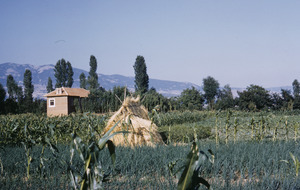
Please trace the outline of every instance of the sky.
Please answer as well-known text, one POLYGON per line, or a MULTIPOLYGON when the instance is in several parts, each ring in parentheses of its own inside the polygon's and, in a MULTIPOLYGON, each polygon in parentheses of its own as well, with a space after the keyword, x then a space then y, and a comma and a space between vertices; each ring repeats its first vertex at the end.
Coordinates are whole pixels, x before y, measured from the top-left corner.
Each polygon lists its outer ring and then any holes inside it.
POLYGON ((97 58, 98 66, 97 72, 103 74, 118 74, 126 76, 134 76, 133 65, 138 54, 145 57, 149 78, 185 82, 191 82, 201 86, 204 78, 211 76, 217 80, 221 86, 228 84, 232 87, 246 87, 253 84, 265 87, 291 86, 294 79, 300 80, 300 1, 296 0, 283 1, 273 0, 193 0, 186 1, 180 0, 94 0, 87 1, 71 0, 36 0, 16 1, 0 0, 0 63, 8 62, 37 65, 54 64, 62 58, 71 62, 72 66, 89 71, 89 56, 93 55, 97 58))

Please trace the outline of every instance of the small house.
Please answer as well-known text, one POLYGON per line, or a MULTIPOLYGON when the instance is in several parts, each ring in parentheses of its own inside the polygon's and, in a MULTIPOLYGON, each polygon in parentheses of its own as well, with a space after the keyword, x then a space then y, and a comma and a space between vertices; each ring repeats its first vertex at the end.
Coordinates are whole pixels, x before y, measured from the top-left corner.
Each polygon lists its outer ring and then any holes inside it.
POLYGON ((46 98, 47 96, 47 116, 56 116, 67 115, 73 112, 75 112, 74 99, 77 98, 79 99, 79 104, 81 111, 81 98, 83 98, 88 97, 88 96, 90 92, 87 90, 80 88, 74 88, 60 87, 62 88, 57 88, 53 91, 45 95, 46 98))

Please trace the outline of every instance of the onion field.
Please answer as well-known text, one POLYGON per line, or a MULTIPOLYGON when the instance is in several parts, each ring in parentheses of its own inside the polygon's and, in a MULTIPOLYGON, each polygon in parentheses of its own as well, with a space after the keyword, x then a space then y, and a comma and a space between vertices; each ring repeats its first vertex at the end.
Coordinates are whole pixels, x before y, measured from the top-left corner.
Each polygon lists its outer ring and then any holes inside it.
MULTIPOLYGON (((154 147, 139 146, 134 148, 124 147, 100 146, 101 139, 107 139, 101 131, 105 126, 108 117, 90 114, 74 115, 50 118, 31 114, 0 116, 0 189, 106 189, 184 189, 181 182, 185 171, 184 167, 188 159, 192 163, 194 141, 198 142, 197 154, 206 155, 213 153, 209 158, 210 162, 201 162, 197 168, 197 175, 206 181, 212 189, 300 189, 300 181, 299 174, 300 162, 299 128, 300 116, 294 112, 264 112, 260 113, 232 112, 174 112, 154 115, 153 120, 158 126, 166 145, 154 147)), ((208 189, 204 183, 199 183, 199 189, 208 189)))

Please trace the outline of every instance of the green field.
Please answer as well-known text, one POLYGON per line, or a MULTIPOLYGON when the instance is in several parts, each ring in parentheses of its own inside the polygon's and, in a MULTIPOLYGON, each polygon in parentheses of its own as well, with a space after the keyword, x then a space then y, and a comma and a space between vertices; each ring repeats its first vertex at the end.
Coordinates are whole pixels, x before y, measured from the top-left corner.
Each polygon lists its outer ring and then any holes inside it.
MULTIPOLYGON (((200 141, 200 149, 207 153, 207 149, 211 149, 215 156, 213 164, 209 163, 202 164, 198 174, 208 181, 213 189, 300 189, 300 181, 298 175, 299 165, 296 161, 300 157, 299 134, 299 126, 300 116, 295 112, 231 112, 204 112, 174 112, 155 115, 154 120, 159 127, 160 132, 164 138, 166 145, 153 148, 144 146, 135 148, 115 147, 116 160, 114 169, 107 147, 98 155, 101 163, 103 175, 108 175, 107 181, 103 182, 102 187, 106 189, 177 189, 178 180, 183 171, 179 171, 174 177, 170 172, 170 164, 175 163, 174 170, 183 165, 190 150, 191 144, 195 137, 200 141), (293 154, 296 160, 291 159, 293 154)), ((79 174, 84 172, 84 164, 81 159, 78 151, 74 151, 74 156, 71 164, 72 140, 71 133, 76 132, 85 144, 92 142, 91 131, 95 131, 97 139, 109 117, 103 116, 97 116, 92 114, 72 115, 66 117, 52 118, 30 114, 20 115, 0 116, 0 174, 0 189, 69 189, 73 187, 71 183, 70 171, 76 170, 79 174), (52 149, 57 146, 57 150, 52 149)), ((200 186, 203 190, 206 186, 200 186)))

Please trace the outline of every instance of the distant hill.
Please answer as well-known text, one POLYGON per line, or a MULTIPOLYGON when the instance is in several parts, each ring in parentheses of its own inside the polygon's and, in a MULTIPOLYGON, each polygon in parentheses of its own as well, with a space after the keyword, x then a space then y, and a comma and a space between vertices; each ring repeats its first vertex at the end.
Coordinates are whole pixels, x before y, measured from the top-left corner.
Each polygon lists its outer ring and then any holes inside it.
MULTIPOLYGON (((31 70, 32 74, 32 78, 34 86, 34 97, 42 98, 46 93, 46 87, 48 80, 48 76, 52 77, 53 85, 55 85, 54 69, 54 65, 46 65, 36 66, 28 64, 2 63, 0 66, 0 82, 6 89, 6 80, 8 75, 11 74, 18 83, 19 85, 23 85, 23 76, 26 69, 31 70)), ((175 96, 179 96, 182 91, 193 86, 198 89, 200 89, 200 86, 192 83, 186 82, 180 82, 161 80, 153 79, 149 79, 149 87, 153 87, 160 93, 167 97, 175 96)), ((98 74, 99 81, 100 85, 107 90, 111 89, 115 86, 126 86, 130 91, 134 91, 134 77, 130 77, 119 75, 110 75, 98 74)), ((82 72, 88 77, 88 72, 81 69, 75 68, 73 66, 74 76, 73 75, 74 82, 73 87, 79 87, 79 77, 82 72)))

